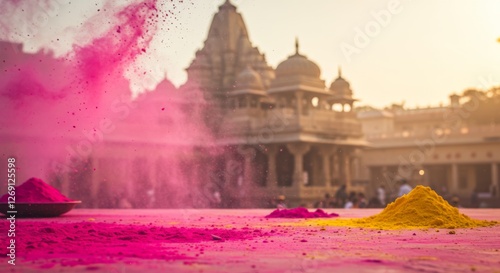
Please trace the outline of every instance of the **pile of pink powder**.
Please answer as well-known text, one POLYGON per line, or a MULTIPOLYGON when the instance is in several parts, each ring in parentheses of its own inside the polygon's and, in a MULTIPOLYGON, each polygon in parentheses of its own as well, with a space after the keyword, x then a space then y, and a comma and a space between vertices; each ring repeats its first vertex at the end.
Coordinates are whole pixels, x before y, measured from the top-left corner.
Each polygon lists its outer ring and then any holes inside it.
MULTIPOLYGON (((38 178, 31 178, 15 188, 15 201, 25 203, 61 203, 73 201, 67 197, 62 194, 55 188, 46 183, 42 180, 38 178)), ((7 202, 10 195, 6 194, 0 197, 0 202, 7 202)))
POLYGON ((300 207, 292 209, 278 209, 274 210, 271 214, 267 215, 266 218, 327 218, 336 217, 340 216, 338 214, 334 213, 329 214, 324 211, 320 209, 317 209, 317 210, 313 212, 309 212, 306 208, 300 207))

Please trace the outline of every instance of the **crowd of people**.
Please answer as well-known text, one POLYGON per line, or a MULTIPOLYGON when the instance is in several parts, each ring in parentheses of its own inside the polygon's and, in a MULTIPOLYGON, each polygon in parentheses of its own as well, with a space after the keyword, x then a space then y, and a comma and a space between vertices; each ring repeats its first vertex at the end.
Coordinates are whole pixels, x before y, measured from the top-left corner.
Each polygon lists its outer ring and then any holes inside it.
MULTIPOLYGON (((398 190, 387 191, 385 185, 380 185, 372 195, 371 199, 367 199, 364 193, 352 191, 347 193, 345 185, 342 185, 336 192, 332 197, 329 193, 325 194, 324 199, 317 201, 314 205, 315 208, 343 208, 347 209, 356 208, 384 208, 387 204, 404 195, 410 193, 413 188, 406 179, 400 179, 396 185, 398 190)), ((459 197, 455 195, 451 195, 444 186, 436 191, 453 206, 457 207, 461 207, 459 197)), ((479 203, 477 200, 477 195, 473 194, 471 198, 471 207, 482 207, 475 204, 479 203)))
MULTIPOLYGON (((351 191, 348 192, 346 185, 341 185, 337 191, 333 194, 329 193, 325 193, 323 198, 314 202, 298 204, 301 207, 326 208, 342 208, 346 209, 361 208, 385 208, 386 205, 396 200, 397 198, 410 193, 414 189, 406 179, 401 179, 387 188, 384 184, 379 185, 370 195, 370 193, 351 191)), ((462 207, 459 197, 450 193, 444 185, 440 188, 436 187, 436 192, 446 200, 451 205, 455 207, 462 207)), ((265 207, 283 209, 289 207, 289 203, 285 195, 280 195, 266 201, 265 207)), ((476 190, 472 196, 469 207, 476 208, 481 208, 488 207, 483 203, 481 203, 476 190)), ((211 206, 215 208, 220 208, 221 196, 217 191, 217 206, 211 206)))
POLYGON ((315 208, 344 208, 348 209, 353 208, 376 208, 383 207, 383 204, 385 204, 385 193, 379 196, 372 198, 368 200, 364 193, 352 191, 348 193, 345 185, 342 185, 332 197, 329 193, 326 193, 324 199, 317 201, 314 205, 315 208), (382 199, 379 199, 380 196, 382 199), (383 200, 383 202, 380 201, 383 200))
POLYGON ((392 194, 388 194, 384 185, 380 185, 370 199, 368 199, 363 192, 358 192, 352 191, 347 194, 346 185, 342 185, 336 192, 334 196, 332 196, 328 193, 326 193, 324 199, 317 201, 314 205, 315 208, 343 208, 347 209, 356 208, 384 208, 386 204, 408 193, 413 189, 407 181, 403 179, 398 182, 399 189, 392 194))

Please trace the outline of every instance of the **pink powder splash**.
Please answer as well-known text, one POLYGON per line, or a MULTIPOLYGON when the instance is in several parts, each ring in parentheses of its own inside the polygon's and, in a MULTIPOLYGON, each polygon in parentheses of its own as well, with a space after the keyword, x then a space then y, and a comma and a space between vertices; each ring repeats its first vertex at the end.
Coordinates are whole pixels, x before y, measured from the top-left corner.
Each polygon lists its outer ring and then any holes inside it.
MULTIPOLYGON (((18 173, 18 178, 23 180, 35 175, 47 179, 52 171, 51 159, 68 165, 73 158, 84 159, 93 151, 87 145, 82 149, 72 143, 92 138, 92 145, 98 144, 102 134, 99 130, 103 122, 111 123, 124 114, 121 106, 131 101, 129 83, 123 74, 128 70, 135 69, 135 61, 146 51, 157 29, 155 24, 166 16, 156 8, 156 1, 152 0, 133 1, 125 7, 117 5, 116 1, 107 1, 103 4, 104 9, 112 11, 107 18, 99 13, 77 30, 69 28, 68 31, 76 31, 88 42, 81 44, 74 44, 72 51, 60 57, 55 57, 51 50, 44 49, 34 54, 24 53, 22 44, 13 44, 0 41, 0 66, 2 73, 0 80, 0 106, 6 114, 0 117, 0 123, 4 129, 0 134, 2 157, 14 156, 25 159, 18 162, 18 167, 25 171, 18 173), (95 37, 95 26, 98 22, 100 27, 108 30, 95 37), (120 26, 120 33, 116 33, 116 26, 120 26)), ((23 12, 17 5, 31 5, 26 1, 8 2, 13 8, 0 11, 0 15, 7 20, 17 21, 24 16, 31 20, 37 14, 36 3, 31 4, 32 8, 23 12)), ((22 25, 13 25, 4 30, 7 34, 19 32, 22 25)), ((76 172, 81 171, 69 165, 65 170, 76 172)), ((38 30, 41 36, 49 28, 38 30)))
POLYGON ((329 214, 320 209, 317 209, 317 210, 313 212, 309 212, 306 208, 300 207, 296 208, 290 209, 277 209, 275 210, 270 214, 264 217, 269 218, 327 218, 338 217, 339 215, 335 213, 333 213, 329 214))
MULTIPOLYGON (((201 228, 183 227, 166 227, 147 225, 84 222, 68 223, 46 222, 42 225, 35 221, 21 221, 16 223, 16 237, 23 240, 16 240, 16 252, 23 261, 35 261, 44 268, 50 268, 57 265, 69 266, 84 265, 100 263, 114 263, 132 258, 147 259, 175 260, 195 258, 187 254, 179 253, 177 245, 204 242, 222 243, 226 241, 244 240, 271 235, 260 230, 240 229, 201 228)), ((2 220, 0 227, 4 230, 8 230, 8 222, 2 220)), ((6 257, 6 251, 3 247, 0 257, 6 257)))
MULTIPOLYGON (((208 161, 202 169, 199 162, 192 162, 198 145, 210 146, 214 143, 211 132, 205 126, 204 100, 200 91, 196 90, 188 94, 179 91, 166 79, 153 91, 143 93, 134 99, 131 93, 130 74, 145 81, 151 68, 148 64, 140 64, 140 59, 156 57, 152 43, 158 31, 165 31, 169 22, 174 20, 172 11, 165 8, 167 2, 152 0, 132 0, 124 4, 119 1, 108 0, 103 2, 98 12, 89 14, 89 18, 77 27, 66 27, 65 32, 77 33, 71 51, 57 57, 51 50, 55 48, 53 43, 49 43, 36 53, 27 53, 21 43, 29 38, 17 39, 18 44, 0 41, 0 108, 7 114, 0 116, 0 159, 4 161, 9 157, 21 159, 16 162, 18 182, 33 176, 40 177, 56 186, 66 178, 68 192, 63 193, 83 201, 83 206, 106 207, 98 202, 110 200, 115 204, 118 199, 126 199, 134 208, 149 207, 205 207, 208 197, 212 196, 211 188, 199 185, 212 169, 208 161), (109 160, 107 147, 118 147, 122 157, 109 160), (145 152, 144 147, 150 144, 158 145, 154 152, 145 152), (91 183, 100 178, 99 188, 92 188, 91 183), (147 171, 153 166, 160 166, 156 172, 147 171), (155 198, 143 195, 147 192, 154 192, 155 198), (187 98, 188 103, 178 103, 187 98)), ((5 3, 10 7, 0 10, 0 17, 6 21, 21 22, 34 18, 39 10, 31 1, 13 1, 5 3)), ((24 24, 15 23, 1 30, 7 34, 20 33, 24 24)), ((72 11, 79 7, 69 2, 60 5, 60 12, 72 11)), ((44 36, 44 31, 50 31, 49 24, 39 29, 38 36, 44 36)), ((0 189, 6 189, 6 180, 0 180, 0 189)), ((6 176, 6 168, 1 168, 0 175, 6 176)), ((62 31, 61 40, 68 39, 62 31)))
MULTIPOLYGON (((62 194, 55 188, 46 183, 42 180, 38 178, 31 178, 16 188, 15 202, 32 203, 61 203, 73 201, 67 197, 62 194)), ((10 195, 6 194, 0 197, 0 202, 7 202, 10 195)))

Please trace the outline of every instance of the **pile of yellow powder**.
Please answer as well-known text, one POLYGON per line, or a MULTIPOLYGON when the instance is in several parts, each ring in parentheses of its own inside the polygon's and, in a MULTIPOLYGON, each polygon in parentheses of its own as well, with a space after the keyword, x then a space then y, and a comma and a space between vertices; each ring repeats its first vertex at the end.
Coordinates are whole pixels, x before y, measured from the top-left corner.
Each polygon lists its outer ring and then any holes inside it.
POLYGON ((495 225, 497 222, 472 219, 465 215, 460 213, 457 208, 452 206, 432 189, 424 186, 416 186, 410 193, 399 198, 390 204, 380 213, 370 217, 358 219, 314 220, 318 225, 364 227, 382 229, 400 229, 423 228, 446 228, 450 229, 457 228, 485 227, 495 225))

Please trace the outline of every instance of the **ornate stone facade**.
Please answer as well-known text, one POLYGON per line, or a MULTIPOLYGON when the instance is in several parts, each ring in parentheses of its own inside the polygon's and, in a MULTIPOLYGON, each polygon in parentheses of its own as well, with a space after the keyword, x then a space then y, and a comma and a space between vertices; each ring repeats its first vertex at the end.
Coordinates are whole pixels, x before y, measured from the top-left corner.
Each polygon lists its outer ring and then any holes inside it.
POLYGON ((421 184, 430 186, 449 200, 454 197, 459 197, 461 205, 475 207, 479 206, 496 207, 500 206, 500 180, 498 172, 500 160, 500 117, 497 110, 500 104, 500 93, 498 87, 487 91, 467 90, 460 96, 455 94, 450 96, 450 103, 445 106, 415 109, 406 109, 401 105, 394 105, 388 109, 363 111, 358 113, 367 140, 371 147, 363 152, 363 164, 370 172, 363 174, 372 182, 369 191, 380 185, 385 185, 389 191, 397 191, 397 179, 405 178, 413 185, 421 184), (477 200, 474 202, 473 194, 477 200))
POLYGON ((366 146, 356 114, 352 111, 355 100, 349 84, 342 76, 340 70, 338 77, 328 89, 320 76, 320 67, 300 52, 299 43, 295 42, 295 52, 274 69, 268 65, 263 54, 251 44, 248 33, 242 18, 234 5, 226 1, 214 16, 204 47, 196 53, 195 58, 188 68, 188 82, 180 89, 188 92, 192 87, 200 88, 211 105, 220 108, 219 115, 211 113, 212 117, 218 117, 217 122, 212 124, 218 137, 218 143, 228 151, 224 156, 225 165, 224 188, 234 188, 230 195, 242 202, 240 206, 260 205, 278 195, 285 195, 291 205, 308 204, 323 198, 326 193, 333 194, 338 186, 345 183, 349 191, 362 189, 352 184, 353 172, 351 166, 356 161, 357 151, 366 146), (234 164, 244 166, 238 171, 229 170, 229 166, 234 164))
MULTIPOLYGON (((294 52, 274 69, 268 65, 265 56, 251 42, 241 15, 230 1, 225 1, 214 16, 203 48, 196 52, 194 59, 187 69, 188 81, 177 90, 167 79, 160 83, 155 90, 146 92, 133 100, 127 87, 122 88, 124 99, 119 101, 119 116, 112 120, 113 130, 91 143, 77 130, 64 136, 64 146, 77 148, 87 143, 85 153, 68 153, 68 158, 61 163, 58 155, 37 155, 36 160, 23 157, 25 164, 33 162, 41 165, 39 171, 49 169, 50 174, 35 174, 47 178, 51 183, 73 198, 83 200, 83 207, 205 207, 215 205, 221 207, 260 207, 268 205, 270 200, 279 195, 285 195, 290 206, 309 204, 324 198, 325 193, 333 194, 339 186, 345 184, 349 190, 362 190, 356 170, 360 165, 359 150, 366 146, 358 118, 352 110, 355 100, 349 84, 341 75, 327 88, 318 66, 301 52, 297 40, 294 52), (205 135, 215 136, 216 153, 203 140, 204 133, 199 133, 200 126, 195 126, 187 121, 204 119, 209 128, 205 135), (213 199, 217 192, 222 198, 221 204, 213 199)), ((17 154, 16 148, 30 143, 51 142, 51 136, 30 136, 25 132, 8 132, 0 135, 5 153, 17 154)), ((39 57, 32 54, 12 54, 2 51, 3 56, 39 57)), ((48 58, 53 59, 48 54, 39 53, 48 58)), ((6 48, 11 49, 11 44, 6 42, 6 48)), ((113 105, 112 99, 104 105, 113 105)))

